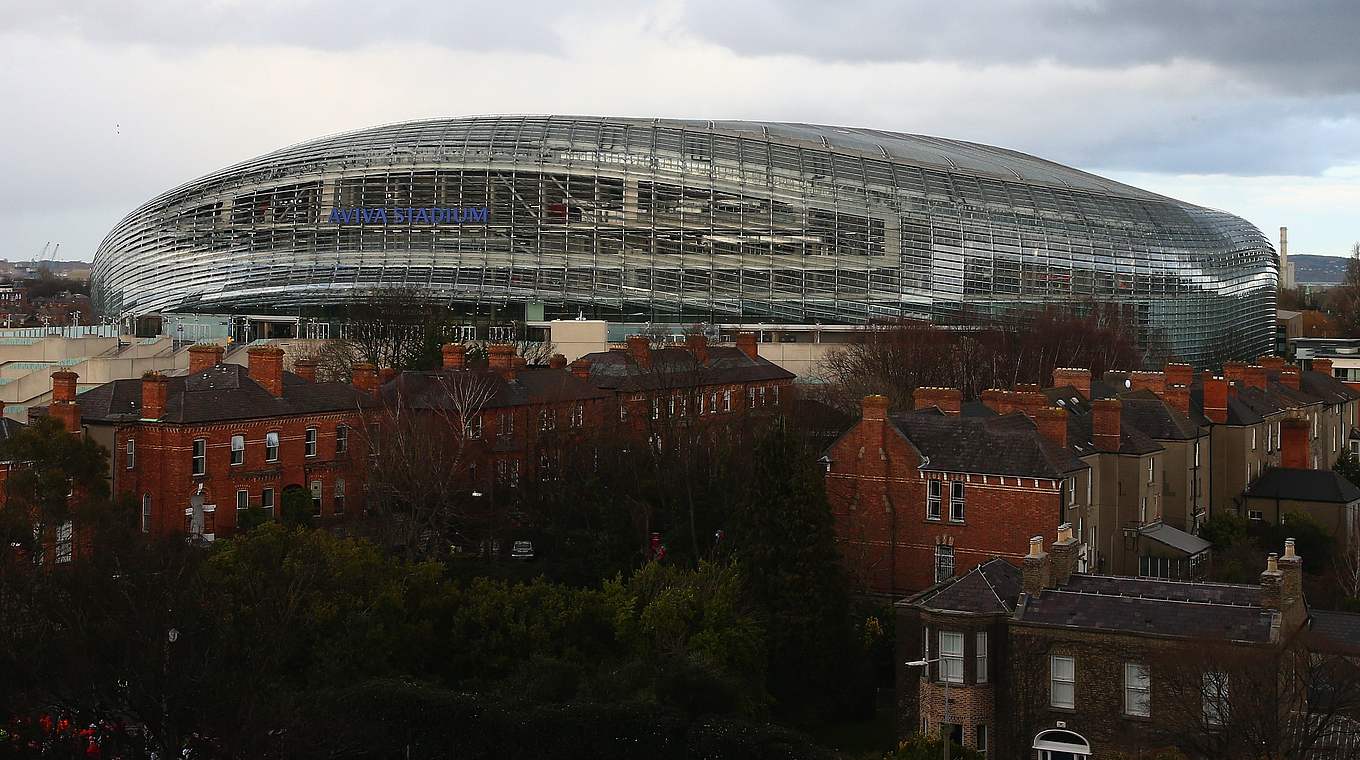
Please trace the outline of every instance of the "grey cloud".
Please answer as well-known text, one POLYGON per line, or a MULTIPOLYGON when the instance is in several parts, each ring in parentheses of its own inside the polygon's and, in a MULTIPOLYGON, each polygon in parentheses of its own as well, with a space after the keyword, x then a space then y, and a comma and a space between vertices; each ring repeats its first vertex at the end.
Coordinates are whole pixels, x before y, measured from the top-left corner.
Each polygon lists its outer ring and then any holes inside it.
POLYGON ((791 54, 838 61, 943 61, 974 65, 1053 62, 1071 66, 1113 68, 1187 60, 1200 61, 1240 72, 1244 77, 1273 86, 1304 91, 1360 91, 1360 3, 1350 0, 1283 2, 1272 0, 1001 0, 989 3, 928 0, 760 0, 735 4, 727 0, 692 0, 685 5, 681 23, 692 33, 742 54, 791 54))

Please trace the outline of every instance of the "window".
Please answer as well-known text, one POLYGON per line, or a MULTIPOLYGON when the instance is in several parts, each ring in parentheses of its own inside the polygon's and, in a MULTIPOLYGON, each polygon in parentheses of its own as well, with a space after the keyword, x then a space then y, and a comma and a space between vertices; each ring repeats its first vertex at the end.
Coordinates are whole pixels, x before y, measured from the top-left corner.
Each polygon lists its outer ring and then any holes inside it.
POLYGON ((937 545, 935 557, 935 580, 937 583, 953 576, 954 574, 954 547, 947 545, 937 545))
MULTIPOLYGON (((344 513, 345 493, 345 481, 341 478, 337 478, 334 483, 333 494, 333 514, 340 515, 344 513)), ((470 468, 471 476, 475 483, 475 465, 470 468)))
POLYGON ((1254 426, 1251 430, 1251 449, 1255 450, 1257 446, 1257 432, 1254 426))
POLYGON ((718 394, 717 390, 711 393, 710 399, 709 414, 717 414, 719 410, 718 394))
POLYGON ((468 418, 465 425, 466 437, 470 439, 480 439, 482 436, 482 418, 481 414, 474 414, 468 418))
POLYGON ((543 431, 550 431, 555 429, 556 419, 555 411, 551 409, 544 409, 540 411, 540 429, 543 431))
POLYGON ((1228 710, 1229 685, 1226 674, 1218 672, 1205 672, 1203 676, 1203 716, 1205 724, 1209 726, 1222 726, 1227 716, 1228 710))
POLYGON ((317 454, 317 428, 306 428, 304 435, 304 455, 307 457, 315 457, 317 454))
POLYGON ((1146 523, 1147 519, 1147 510, 1148 498, 1145 496, 1140 498, 1139 515, 1139 523, 1146 523))
POLYGON ((962 633, 955 632, 939 631, 939 677, 941 681, 952 683, 963 683, 963 645, 964 637, 962 633))
POLYGON ((988 748, 988 741, 987 728, 986 724, 977 724, 976 729, 976 750, 981 754, 986 755, 988 748))
POLYGON ((1259 510, 1248 510, 1248 516, 1250 520, 1260 521, 1264 519, 1263 511, 1259 510))
POLYGON ((748 386, 747 390, 748 402, 748 408, 754 408, 756 405, 756 388, 753 386, 748 386))
POLYGON ((1318 419, 1317 415, 1312 415, 1310 416, 1312 427, 1312 438, 1314 439, 1318 438, 1318 419))
POLYGON ((975 665, 976 669, 975 680, 976 683, 988 683, 988 633, 984 631, 975 633, 975 665))
POLYGON ((274 501, 275 492, 273 488, 264 488, 261 493, 261 506, 268 519, 273 520, 274 505, 274 501))
POLYGON ((265 458, 267 462, 273 462, 278 461, 279 455, 280 437, 278 432, 268 432, 265 438, 265 458))
POLYGON ((322 513, 322 482, 319 480, 313 480, 310 484, 310 491, 312 502, 312 513, 314 517, 319 517, 322 513))
MULTIPOLYGON (((342 454, 347 453, 348 447, 348 433, 349 427, 342 425, 336 427, 336 454, 342 454)), ((475 417, 476 425, 477 437, 480 437, 481 423, 480 415, 475 417)))
POLYGON ((1076 504, 1076 476, 1073 476, 1068 479, 1067 485, 1068 501, 1069 506, 1076 504))
POLYGON ((573 407, 570 419, 570 426, 573 428, 579 428, 583 426, 584 416, 584 404, 579 402, 573 407))
POLYGON ((1194 444, 1193 453, 1193 466, 1196 468, 1200 467, 1200 441, 1197 439, 1194 444))
POLYGON ((142 498, 141 511, 141 532, 146 533, 150 532, 152 517, 152 499, 150 493, 145 493, 142 498))
POLYGON ((1050 657, 1050 703, 1052 707, 1065 708, 1075 708, 1075 661, 1073 657, 1055 655, 1050 657))
POLYGON ((242 524, 244 515, 249 510, 249 494, 248 490, 242 489, 236 490, 236 524, 238 527, 242 524))
POLYGON ((929 480, 928 484, 927 507, 927 519, 937 520, 941 518, 942 510, 942 497, 941 499, 942 485, 940 480, 929 480))
POLYGON ((55 563, 60 564, 71 563, 73 556, 73 523, 68 520, 57 526, 55 540, 55 563))
POLYGON ((627 407, 625 401, 619 401, 619 417, 620 421, 626 420, 627 416, 627 407))
POLYGON ((951 521, 960 522, 964 520, 965 507, 964 500, 964 483, 961 481, 954 481, 950 483, 951 488, 950 509, 950 517, 951 521))
POLYGON ((499 415, 498 433, 502 436, 512 435, 514 431, 514 414, 510 411, 502 411, 499 415))
POLYGON ((1155 464, 1156 460, 1155 457, 1149 457, 1148 466, 1148 478, 1147 482, 1151 484, 1155 482, 1155 464))
POLYGON ((195 439, 192 444, 192 475, 199 476, 206 474, 206 439, 195 439))
POLYGON ((780 386, 772 386, 772 391, 773 397, 772 404, 778 406, 780 403, 780 386))
POLYGON ((660 399, 651 399, 651 420, 659 420, 660 416, 660 399))
POLYGON ((731 389, 724 391, 724 412, 732 412, 732 392, 731 389))
POLYGON ((1148 671, 1144 665, 1137 663, 1124 663, 1124 713, 1131 716, 1150 717, 1150 687, 1148 671))
POLYGON ((126 469, 131 470, 135 468, 136 461, 135 440, 129 437, 126 442, 126 469))
POLYGON ((232 435, 230 442, 230 465, 240 465, 244 463, 245 443, 244 435, 232 435))

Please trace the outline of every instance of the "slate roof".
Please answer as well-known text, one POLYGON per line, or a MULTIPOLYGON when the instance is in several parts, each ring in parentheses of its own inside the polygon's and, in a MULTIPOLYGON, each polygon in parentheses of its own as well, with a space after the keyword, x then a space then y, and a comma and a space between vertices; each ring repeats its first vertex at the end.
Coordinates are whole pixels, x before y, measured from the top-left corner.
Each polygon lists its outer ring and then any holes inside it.
POLYGON ((1029 418, 1020 412, 995 417, 971 417, 944 414, 932 408, 890 417, 893 424, 927 460, 920 467, 924 470, 1006 475, 1060 479, 1068 473, 1087 468, 1068 448, 1056 446, 1043 437, 1029 418))
POLYGON ((0 417, 0 442, 7 441, 11 439, 16 433, 26 427, 24 423, 8 418, 0 417))
POLYGON ((932 610, 981 614, 1009 614, 1013 612, 1023 585, 1023 579, 1020 569, 1000 558, 993 558, 962 575, 919 595, 907 601, 932 610))
POLYGON ((1047 589, 1028 599, 1018 616, 1022 622, 1082 629, 1193 638, 1208 638, 1254 642, 1270 642, 1274 611, 1258 606, 1245 606, 1133 596, 1078 592, 1065 589, 1047 589))
POLYGON ((1178 410, 1165 402, 1149 389, 1120 394, 1122 419, 1126 420, 1137 430, 1155 440, 1189 440, 1197 438, 1201 435, 1200 426, 1178 410))
POLYGON ((1256 481, 1245 492, 1246 497, 1346 504, 1360 499, 1360 489, 1338 473, 1331 470, 1268 467, 1256 481))
POLYGON ((1310 616, 1307 635, 1311 649, 1327 652, 1350 654, 1360 654, 1360 614, 1325 610, 1310 610, 1310 616))
POLYGON ((1332 404, 1343 403, 1360 398, 1360 392, 1352 388, 1344 382, 1330 374, 1309 370, 1300 373, 1300 385, 1303 390, 1314 396, 1332 404))
POLYGON ((416 409, 453 409, 455 395, 471 393, 479 396, 485 395, 486 401, 477 405, 489 409, 536 404, 606 399, 610 394, 565 369, 536 366, 518 368, 512 381, 496 371, 472 369, 452 372, 442 370, 423 372, 409 371, 401 373, 383 385, 379 392, 385 401, 393 403, 399 396, 406 407, 416 409))
MULTIPOLYGON (((1229 391, 1229 397, 1227 403, 1227 413, 1226 424, 1232 426, 1245 426, 1258 424, 1264 421, 1264 417, 1229 391)), ((1198 381, 1191 387, 1190 400, 1190 419, 1198 425, 1208 425, 1212 423, 1203 414, 1203 388, 1202 381, 1198 381)))
POLYGON ((795 379, 795 375, 762 357, 750 358, 737 347, 708 346, 707 361, 701 364, 687 348, 669 347, 651 350, 651 368, 641 367, 627 350, 618 349, 588 354, 580 358, 590 360, 590 381, 598 387, 613 391, 634 391, 667 388, 683 388, 719 384, 735 384, 752 382, 795 379))
MULTIPOLYGON (((283 395, 277 398, 250 378, 246 367, 233 364, 219 364, 196 374, 167 378, 166 410, 159 421, 180 424, 305 415, 356 410, 376 405, 376 400, 345 383, 313 383, 287 372, 283 372, 283 395)), ((141 378, 112 381, 78 394, 82 421, 97 424, 141 419, 142 382, 141 378)))
MULTIPOLYGON (((1041 391, 1051 403, 1068 411, 1068 444, 1077 456, 1085 456, 1100 450, 1093 444, 1091 406, 1072 385, 1045 389, 1041 391)), ((1165 449, 1136 426, 1134 419, 1121 408, 1120 447, 1118 454, 1139 455, 1161 451, 1165 449)), ((1093 380, 1092 389, 1093 398, 1111 398, 1116 396, 1108 386, 1098 389, 1097 382, 1093 380)))

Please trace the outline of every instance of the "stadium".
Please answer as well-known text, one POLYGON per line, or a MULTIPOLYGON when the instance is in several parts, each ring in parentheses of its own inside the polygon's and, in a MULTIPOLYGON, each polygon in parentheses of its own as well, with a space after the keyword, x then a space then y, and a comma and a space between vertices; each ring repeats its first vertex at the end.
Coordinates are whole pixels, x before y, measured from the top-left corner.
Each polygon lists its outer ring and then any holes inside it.
POLYGON ((1272 347, 1277 269, 1275 250, 1257 228, 1230 214, 1192 205, 1021 153, 974 143, 867 129, 783 123, 548 116, 496 116, 418 121, 370 128, 295 145, 223 169, 168 191, 131 212, 106 236, 95 256, 93 283, 96 307, 111 318, 160 313, 305 313, 344 304, 375 288, 410 287, 471 313, 489 309, 527 321, 585 316, 617 322, 690 323, 856 324, 906 317, 946 323, 1051 304, 1120 303, 1176 357, 1199 365, 1265 353, 1272 347))

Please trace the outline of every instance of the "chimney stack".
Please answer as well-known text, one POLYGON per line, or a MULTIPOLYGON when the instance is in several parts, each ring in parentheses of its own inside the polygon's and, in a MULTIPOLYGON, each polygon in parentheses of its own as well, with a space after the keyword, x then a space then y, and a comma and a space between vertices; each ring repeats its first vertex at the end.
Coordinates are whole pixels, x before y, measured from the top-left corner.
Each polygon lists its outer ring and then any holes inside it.
POLYGON ((1327 358, 1315 358, 1310 360, 1310 370, 1331 377, 1333 376, 1333 363, 1331 359, 1327 358))
POLYGON ((1291 365, 1283 367, 1280 371, 1279 382, 1285 386, 1298 391, 1301 387, 1301 378, 1299 368, 1291 365))
POLYGON ((1090 400, 1091 373, 1090 369, 1070 368, 1055 368, 1053 375, 1053 383, 1054 387, 1072 386, 1079 391, 1083 399, 1090 400))
POLYGON ((47 410, 49 415, 59 420, 66 431, 73 434, 81 432, 81 416, 79 406, 76 400, 76 385, 78 377, 76 373, 66 370, 52 372, 52 402, 47 410))
POLYGON ((1281 421, 1281 466, 1285 468, 1308 469, 1310 465, 1309 460, 1309 424, 1307 420, 1295 417, 1290 417, 1281 421))
POLYGON ((642 369, 650 369, 652 364, 651 350, 648 339, 644 336, 640 335, 631 335, 626 338, 627 349, 630 356, 638 367, 642 369))
POLYGON ((379 372, 378 383, 379 387, 387 383, 397 376, 397 371, 391 367, 384 367, 379 372))
POLYGON ((590 380, 590 368, 591 364, 590 360, 582 358, 572 362, 570 366, 571 371, 574 376, 583 380, 590 380))
POLYGON ((1162 372, 1144 371, 1132 371, 1127 373, 1131 391, 1136 391, 1147 389, 1160 396, 1164 392, 1165 382, 1165 376, 1162 372))
POLYGON ((1259 365, 1250 365, 1245 368, 1245 374, 1244 381, 1246 386, 1264 391, 1266 387, 1266 368, 1259 365))
POLYGON ((1189 364, 1183 363, 1167 363, 1164 367, 1164 375, 1166 384, 1169 385, 1175 384, 1189 386, 1193 383, 1194 375, 1193 367, 1189 364))
POLYGON ((1023 588, 1024 593, 1031 597, 1038 595, 1044 588, 1052 588, 1051 577, 1052 568, 1049 555, 1043 551, 1043 536, 1035 536, 1030 539, 1029 552, 1024 559, 1022 568, 1023 588))
POLYGON ((567 363, 565 356, 559 353, 555 353, 550 358, 549 363, 549 367, 555 369, 566 369, 567 363))
POLYGON ((189 350, 189 374, 195 374, 211 368, 221 363, 225 350, 223 346, 211 343, 201 343, 190 346, 189 350))
POLYGON ((1165 403, 1185 415, 1189 416, 1190 394, 1190 389, 1188 385, 1180 384, 1173 384, 1166 387, 1163 393, 1163 399, 1165 403))
POLYGON ((737 334, 736 339, 736 345, 738 349, 750 359, 754 360, 758 358, 758 347, 755 333, 749 332, 742 332, 737 334))
POLYGON ((168 391, 168 378, 156 372, 147 372, 142 376, 141 420, 158 420, 165 415, 168 391))
POLYGON ((270 345, 254 346, 248 350, 248 373, 251 379, 260 385, 273 396, 280 397, 283 393, 283 385, 282 380, 284 351, 276 346, 270 345))
POLYGON ((1284 604, 1283 595, 1283 574, 1279 567, 1278 554, 1270 553, 1267 558, 1267 567, 1260 577, 1260 584, 1262 588, 1261 603, 1264 608, 1276 610, 1283 613, 1284 604))
POLYGON ((913 408, 918 410, 935 407, 946 414, 957 416, 961 413, 962 394, 958 389, 934 387, 918 387, 913 393, 913 408))
POLYGON ((374 364, 366 362, 362 362, 352 365, 352 386, 361 392, 371 395, 376 395, 379 387, 377 370, 374 364))
POLYGON ((318 365, 318 361, 314 359, 300 359, 294 362, 294 374, 306 381, 312 383, 316 383, 316 376, 318 365))
POLYGON ((488 347, 488 369, 499 374, 506 379, 514 379, 515 375, 514 359, 515 355, 514 347, 509 344, 493 344, 488 347))
POLYGON ((990 388, 983 391, 980 395, 980 399, 985 406, 999 415, 1007 415, 1016 409, 1015 401, 1011 392, 1002 389, 990 388))
POLYGON ((1067 448, 1067 410, 1051 407, 1041 407, 1028 412, 1042 437, 1059 448, 1067 448))
POLYGON ((701 333, 686 335, 686 348, 694 357, 697 363, 701 365, 706 365, 708 361, 708 354, 707 337, 701 333))
POLYGON ((1279 277, 1279 281, 1281 289, 1293 289, 1295 285, 1292 265, 1289 261, 1288 252, 1288 246, 1287 227, 1281 226, 1280 230, 1279 253, 1279 264, 1280 268, 1279 277))
POLYGON ((1076 568, 1079 545, 1079 538, 1074 536, 1073 529, 1070 523, 1065 523, 1059 526, 1057 540, 1051 548, 1050 558, 1053 587, 1061 587, 1067 584, 1076 568))
POLYGON ((1280 598, 1281 604, 1280 608, 1286 620, 1292 627, 1303 624, 1307 615, 1302 585, 1302 557, 1296 554, 1295 538, 1286 538, 1284 554, 1278 559, 1278 566, 1282 576, 1281 594, 1280 598))
POLYGON ((465 368, 466 358, 466 348, 464 345, 455 343, 446 343, 441 346, 441 350, 442 366, 444 370, 456 371, 460 371, 465 368))
POLYGON ((1246 366, 1245 362, 1234 361, 1223 363, 1223 377, 1227 380, 1229 384, 1243 384, 1245 379, 1246 366))
POLYGON ((1092 442, 1098 450, 1116 452, 1120 449, 1122 404, 1118 399, 1096 399, 1091 402, 1092 434, 1092 442))
POLYGON ((1257 358, 1257 364, 1265 368, 1268 372, 1278 372, 1285 366, 1285 358, 1272 355, 1263 355, 1257 358))
POLYGON ((1228 380, 1223 377, 1215 377, 1211 372, 1205 371, 1203 375, 1203 415, 1211 422, 1215 424, 1225 424, 1227 417, 1228 389, 1228 380))

